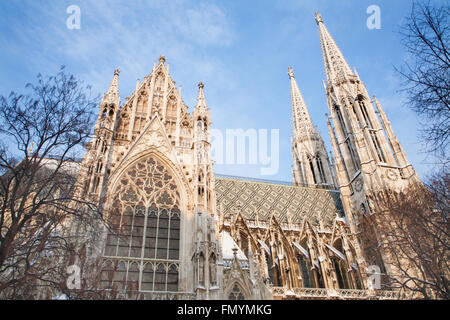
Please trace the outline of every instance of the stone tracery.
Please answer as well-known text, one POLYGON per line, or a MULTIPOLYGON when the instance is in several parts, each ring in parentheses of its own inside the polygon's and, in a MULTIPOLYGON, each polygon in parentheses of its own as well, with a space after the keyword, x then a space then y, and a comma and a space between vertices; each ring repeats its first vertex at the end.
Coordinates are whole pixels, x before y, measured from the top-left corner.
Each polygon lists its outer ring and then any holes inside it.
POLYGON ((149 156, 141 159, 127 168, 119 179, 115 191, 111 194, 116 198, 112 201, 110 217, 115 232, 108 233, 104 256, 112 261, 119 259, 125 260, 127 265, 123 267, 124 279, 114 281, 123 281, 121 288, 126 289, 126 284, 136 278, 130 271, 130 264, 134 261, 138 261, 141 270, 139 288, 143 291, 178 291, 179 248, 181 211, 180 210, 180 195, 174 178, 163 163, 153 156, 149 156))

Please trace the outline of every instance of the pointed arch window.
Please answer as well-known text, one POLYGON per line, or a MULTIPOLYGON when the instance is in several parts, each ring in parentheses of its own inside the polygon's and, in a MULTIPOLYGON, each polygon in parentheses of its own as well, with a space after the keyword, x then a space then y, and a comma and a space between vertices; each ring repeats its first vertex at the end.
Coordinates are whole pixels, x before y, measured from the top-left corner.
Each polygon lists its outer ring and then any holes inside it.
POLYGON ((311 174, 313 178, 314 184, 317 184, 317 180, 315 172, 314 167, 313 161, 311 157, 308 157, 309 165, 311 172, 311 174))
POLYGON ((341 112, 341 108, 337 105, 334 106, 334 107, 338 120, 340 124, 341 129, 345 138, 348 136, 348 132, 343 116, 341 112))
POLYGON ((358 95, 357 99, 356 99, 359 106, 364 119, 365 123, 369 128, 373 128, 373 125, 370 119, 370 117, 367 110, 366 105, 364 100, 365 100, 364 96, 360 95, 358 95))
POLYGON ((272 257, 273 256, 271 247, 269 246, 268 245, 269 251, 270 252, 266 252, 266 259, 267 269, 269 277, 269 282, 274 286, 280 286, 282 285, 278 259, 277 260, 276 256, 274 261, 272 257))
POLYGON ((228 297, 229 300, 245 300, 245 298, 240 287, 237 283, 235 283, 228 297))
POLYGON ((202 286, 206 285, 205 284, 204 278, 205 280, 205 258, 203 252, 201 252, 199 256, 198 265, 198 269, 199 275, 198 280, 199 278, 199 284, 202 286))
POLYGON ((318 156, 317 154, 316 159, 316 163, 319 173, 319 175, 321 183, 326 183, 325 173, 323 167, 322 160, 319 154, 318 156))
POLYGON ((345 261, 342 260, 336 257, 332 257, 332 260, 333 264, 336 274, 338 282, 339 288, 342 289, 350 289, 352 288, 348 272, 347 270, 345 261))
POLYGON ((105 119, 107 114, 107 109, 105 104, 105 107, 102 112, 101 118, 104 119, 105 119))
MULTIPOLYGON (((127 263, 134 262, 139 264, 138 287, 141 291, 178 291, 179 250, 180 244, 180 225, 181 213, 179 208, 180 204, 180 196, 177 185, 173 177, 161 162, 150 156, 130 166, 120 178, 114 192, 117 197, 112 204, 109 211, 109 217, 112 227, 108 234, 105 247, 104 256, 113 261, 121 259, 127 263)), ((129 277, 127 272, 125 282, 136 281, 136 274, 129 277)))
POLYGON ((315 287, 314 282, 314 278, 313 274, 311 270, 311 264, 310 259, 307 259, 304 255, 299 254, 297 257, 299 265, 300 271, 301 269, 301 274, 303 282, 303 287, 306 288, 311 288, 315 287))
POLYGON ((375 131, 371 130, 370 132, 371 138, 376 150, 377 156, 379 161, 384 162, 386 162, 386 159, 381 146, 378 138, 375 131))
POLYGON ((249 244, 248 237, 246 233, 241 232, 240 235, 240 247, 242 251, 243 251, 246 256, 248 256, 249 246, 249 244))
MULTIPOLYGON (((321 262, 316 258, 315 262, 314 260, 312 266, 312 268, 315 281, 316 288, 325 288, 324 278, 322 274, 321 262)), ((309 249, 313 251, 315 257, 319 257, 317 250, 317 244, 315 240, 313 242, 313 249, 309 249)))
POLYGON ((341 131, 343 135, 345 140, 344 143, 347 149, 347 151, 350 157, 351 163, 352 164, 355 171, 360 169, 359 164, 360 162, 358 156, 355 152, 351 144, 350 143, 350 139, 348 130, 345 124, 345 122, 343 116, 341 112, 341 108, 337 105, 334 106, 334 107, 341 129, 341 131))
POLYGON ((216 261, 216 257, 214 253, 212 253, 209 258, 209 273, 210 271, 209 278, 211 286, 216 286, 217 284, 217 270, 216 261))

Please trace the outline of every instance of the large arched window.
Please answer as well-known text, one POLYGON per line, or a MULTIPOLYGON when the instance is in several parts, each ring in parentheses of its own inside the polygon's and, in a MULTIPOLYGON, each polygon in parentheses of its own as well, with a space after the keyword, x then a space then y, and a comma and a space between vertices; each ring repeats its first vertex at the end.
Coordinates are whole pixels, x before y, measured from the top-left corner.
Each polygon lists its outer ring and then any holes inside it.
POLYGON ((122 174, 112 195, 115 199, 112 204, 109 219, 112 229, 108 234, 104 253, 105 259, 112 261, 118 260, 126 262, 121 279, 124 283, 120 288, 128 289, 128 283, 137 279, 139 291, 178 291, 179 248, 180 236, 180 195, 175 180, 164 165, 153 157, 149 156, 132 165, 122 174), (132 262, 140 264, 138 270, 133 264, 133 270, 129 269, 132 262))

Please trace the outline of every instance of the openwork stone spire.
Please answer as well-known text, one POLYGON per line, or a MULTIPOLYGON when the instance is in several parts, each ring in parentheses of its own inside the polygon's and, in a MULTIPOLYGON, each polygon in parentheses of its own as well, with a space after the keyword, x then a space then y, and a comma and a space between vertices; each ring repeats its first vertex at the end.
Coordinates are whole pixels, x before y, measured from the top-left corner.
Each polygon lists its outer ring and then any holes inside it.
POLYGON ((204 85, 201 81, 198 85, 199 89, 197 100, 196 108, 205 109, 207 109, 206 101, 204 93, 204 85))
POLYGON ((303 98, 296 82, 294 72, 290 66, 288 69, 288 74, 290 79, 291 97, 293 118, 294 135, 305 134, 307 130, 312 131, 314 127, 311 120, 309 113, 303 98))
POLYGON ((120 71, 121 70, 117 69, 114 71, 114 75, 109 88, 103 99, 105 101, 103 102, 112 103, 116 102, 120 99, 119 90, 119 75, 120 71))
POLYGON ((288 67, 288 73, 290 81, 293 122, 294 136, 292 142, 292 151, 294 166, 293 179, 294 183, 298 185, 330 188, 334 186, 328 154, 325 148, 322 137, 312 122, 305 102, 298 87, 292 68, 288 67))
POLYGON ((316 12, 315 19, 318 25, 323 57, 324 65, 328 84, 338 81, 343 78, 344 79, 350 75, 354 75, 353 74, 344 57, 342 53, 327 29, 320 14, 316 12))

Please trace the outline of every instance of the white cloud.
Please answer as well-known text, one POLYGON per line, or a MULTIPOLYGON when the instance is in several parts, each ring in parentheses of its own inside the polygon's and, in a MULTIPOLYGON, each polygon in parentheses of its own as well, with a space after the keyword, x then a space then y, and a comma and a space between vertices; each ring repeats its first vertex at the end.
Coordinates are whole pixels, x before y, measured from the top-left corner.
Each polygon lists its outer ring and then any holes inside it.
MULTIPOLYGON (((141 79, 152 71, 153 62, 162 54, 166 56, 168 62, 175 66, 181 78, 178 83, 183 84, 184 75, 190 74, 189 81, 205 81, 214 74, 220 74, 222 84, 232 83, 231 79, 223 79, 229 74, 222 64, 202 55, 199 51, 212 47, 230 46, 233 42, 233 33, 232 24, 224 10, 213 4, 179 0, 169 1, 150 1, 116 2, 98 1, 78 1, 81 11, 81 30, 70 30, 66 28, 66 20, 69 16, 66 12, 67 3, 49 4, 45 5, 32 3, 20 9, 28 22, 14 36, 15 40, 10 42, 12 47, 23 48, 25 43, 29 43, 28 50, 20 52, 24 59, 29 64, 28 68, 51 73, 49 65, 67 64, 71 70, 76 69, 76 74, 92 84, 95 90, 104 91, 109 84, 114 68, 119 67, 121 71, 121 91, 123 96, 128 95, 134 87, 137 78, 141 79), (190 66, 189 71, 182 68, 186 64, 190 66), (44 65, 46 70, 41 70, 44 65)), ((19 25, 19 20, 13 21, 19 25)))

